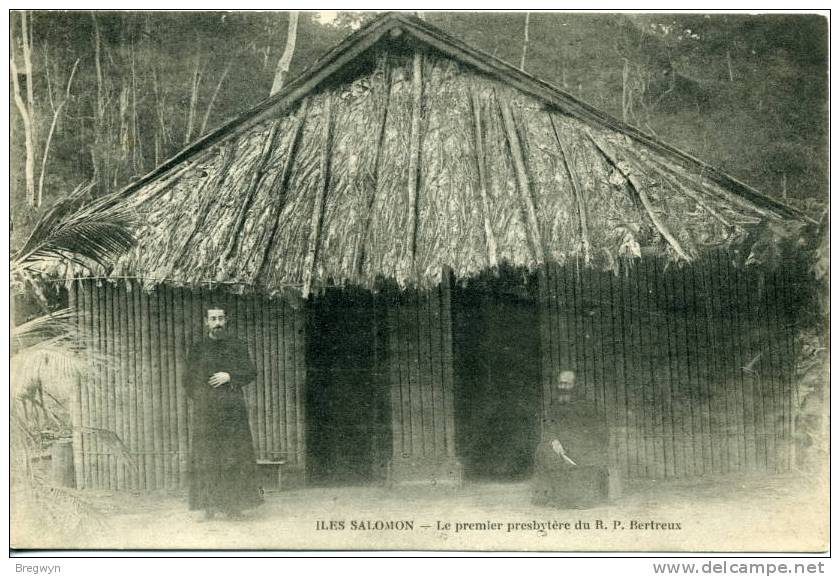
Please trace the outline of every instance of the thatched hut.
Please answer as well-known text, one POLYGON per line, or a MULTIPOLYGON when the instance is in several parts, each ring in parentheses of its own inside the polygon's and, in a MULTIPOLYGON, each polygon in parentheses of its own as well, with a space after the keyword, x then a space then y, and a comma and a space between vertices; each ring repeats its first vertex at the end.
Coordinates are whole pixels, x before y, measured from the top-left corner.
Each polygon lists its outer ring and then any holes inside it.
POLYGON ((176 488, 184 481, 189 445, 189 412, 182 388, 184 353, 202 331, 202 301, 225 298, 236 334, 248 342, 260 373, 247 398, 259 462, 281 468, 283 478, 323 482, 456 482, 466 478, 514 478, 528 474, 545 404, 560 370, 574 369, 588 397, 602 407, 611 429, 610 461, 630 477, 673 477, 751 470, 782 471, 791 466, 793 329, 799 298, 797 260, 776 253, 775 266, 756 264, 762 246, 771 247, 808 218, 776 200, 544 83, 407 15, 386 14, 352 35, 274 97, 191 145, 120 194, 140 216, 137 246, 100 278, 76 279, 71 294, 82 335, 112 360, 79 389, 77 417, 85 427, 112 429, 123 439, 137 466, 124 463, 92 436, 77 436, 74 450, 78 486, 118 489, 176 488))

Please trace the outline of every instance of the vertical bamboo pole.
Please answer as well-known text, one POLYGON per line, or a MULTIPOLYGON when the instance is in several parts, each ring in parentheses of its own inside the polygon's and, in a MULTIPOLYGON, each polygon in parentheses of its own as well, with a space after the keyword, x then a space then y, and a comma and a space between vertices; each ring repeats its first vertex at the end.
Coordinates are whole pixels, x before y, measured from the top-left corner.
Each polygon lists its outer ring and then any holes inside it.
MULTIPOLYGON (((107 407, 105 400, 106 379, 108 360, 104 345, 103 333, 104 329, 103 325, 104 301, 102 287, 95 284, 94 301, 95 310, 94 319, 94 330, 93 335, 97 357, 97 367, 95 385, 95 404, 96 408, 94 426, 99 430, 108 428, 106 415, 105 411, 107 407)), ((97 469, 96 474, 98 489, 108 489, 110 480, 104 443, 97 439, 95 443, 97 469)), ((100 433, 92 435, 96 438, 100 433)))
POLYGON ((733 462, 732 455, 733 451, 732 446, 731 431, 733 427, 730 410, 729 390, 731 386, 725 338, 725 318, 728 314, 724 310, 720 292, 724 290, 724 285, 721 272, 720 255, 714 251, 711 255, 711 274, 713 281, 713 295, 715 316, 714 321, 714 331, 715 355, 717 359, 719 406, 721 429, 721 466, 722 472, 727 473, 731 471, 733 462))
POLYGON ((663 270, 667 308, 667 313, 669 320, 668 344, 670 373, 672 389, 677 399, 676 450, 679 454, 678 465, 678 476, 683 477, 690 477, 692 473, 693 456, 690 447, 690 419, 691 403, 688 384, 684 381, 683 370, 684 359, 680 355, 682 338, 680 316, 677 294, 676 265, 668 266, 664 263, 663 270))
MULTIPOLYGON (((117 341, 117 352, 119 363, 119 369, 117 381, 117 410, 119 436, 124 446, 128 445, 129 418, 128 411, 128 378, 127 339, 127 319, 124 304, 125 286, 123 282, 114 285, 113 293, 115 337, 117 341)), ((121 458, 118 463, 118 483, 122 491, 128 489, 130 478, 125 459, 121 458)))
POLYGON ((94 484, 97 489, 106 488, 104 481, 104 466, 101 448, 100 436, 97 430, 102 428, 102 416, 103 412, 101 395, 102 387, 102 376, 104 363, 103 359, 104 355, 101 349, 100 336, 100 330, 101 308, 99 304, 99 290, 98 281, 94 280, 91 284, 92 292, 92 320, 91 343, 95 357, 95 368, 92 385, 92 397, 91 402, 93 409, 91 413, 91 426, 93 430, 91 436, 94 464, 93 474, 94 478, 94 484))
POLYGON ((685 370, 684 377, 690 392, 691 414, 691 449, 693 457, 692 471, 695 476, 703 474, 702 424, 701 426, 700 393, 697 371, 696 346, 692 346, 691 339, 693 327, 690 316, 690 305, 692 296, 689 289, 687 276, 690 271, 688 265, 678 269, 679 290, 682 306, 680 313, 682 333, 682 349, 680 353, 684 359, 685 370))
POLYGON ((188 433, 186 425, 187 419, 187 404, 185 386, 185 368, 187 348, 187 343, 185 337, 185 330, 188 326, 185 311, 184 300, 186 292, 182 288, 173 289, 173 309, 175 364, 176 421, 178 460, 178 488, 185 488, 188 472, 188 433))
MULTIPOLYGON (((100 318, 100 338, 101 348, 105 357, 105 363, 103 373, 103 379, 102 398, 104 411, 103 416, 103 428, 115 435, 119 435, 115 426, 114 403, 114 386, 115 358, 112 337, 111 325, 113 318, 111 312, 112 299, 111 294, 111 286, 109 282, 103 281, 101 289, 100 300, 102 314, 100 318)), ((103 451, 106 470, 106 483, 109 490, 118 491, 117 482, 115 456, 110 443, 103 446, 103 451)))
POLYGON ((259 445, 262 458, 268 458, 270 449, 269 443, 270 431, 270 425, 268 421, 266 386, 263 370, 263 356, 260 309, 260 297, 255 293, 249 297, 249 326, 253 340, 254 361, 256 369, 255 386, 257 393, 257 401, 258 427, 260 438, 259 445))
POLYGON ((689 477, 693 475, 694 460, 691 436, 691 420, 692 404, 690 384, 686 379, 685 370, 685 359, 682 353, 684 337, 684 330, 680 308, 678 292, 679 286, 679 269, 672 265, 665 273, 666 291, 668 302, 668 314, 670 318, 669 343, 672 390, 676 391, 679 399, 676 447, 680 454, 680 476, 689 477))
POLYGON ((141 315, 142 347, 142 367, 143 407, 144 435, 142 453, 145 466, 145 490, 153 490, 157 488, 155 475, 156 469, 154 460, 155 436, 153 399, 154 395, 153 382, 152 345, 150 295, 144 289, 140 291, 141 315))
POLYGON ((289 387, 292 383, 287 382, 285 376, 285 358, 284 327, 285 321, 283 307, 283 301, 279 299, 273 299, 271 303, 271 323, 273 367, 275 375, 274 380, 278 396, 278 411, 283 425, 279 432, 279 439, 278 450, 290 455, 290 448, 293 448, 291 430, 295 425, 289 413, 292 408, 289 402, 291 397, 289 387))
POLYGON ((702 320, 700 314, 700 298, 697 279, 698 269, 702 264, 696 260, 687 270, 686 291, 689 296, 689 306, 691 313, 689 321, 691 331, 689 339, 690 343, 689 349, 694 359, 696 395, 696 407, 698 418, 698 428, 696 432, 699 438, 701 460, 700 473, 704 475, 711 473, 711 449, 709 444, 708 409, 707 399, 708 367, 702 336, 702 320))
POLYGON ((281 303, 282 310, 281 341, 281 348, 284 360, 283 365, 283 381, 284 385, 286 410, 285 412, 287 436, 289 444, 290 457, 294 458, 296 464, 300 464, 298 460, 298 445, 300 441, 298 434, 298 424, 299 416, 297 410, 298 403, 297 394, 297 383, 295 371, 295 347, 296 331, 295 320, 296 312, 285 299, 281 303))
POLYGON ((275 411, 277 425, 274 432, 275 444, 275 451, 285 451, 289 445, 289 438, 287 431, 290 424, 286 414, 286 385, 284 377, 284 366, 285 358, 282 346, 282 327, 283 319, 276 299, 270 299, 267 304, 267 308, 269 315, 269 327, 270 337, 269 342, 271 354, 271 363, 272 385, 275 395, 275 411))
POLYGON ((744 425, 744 439, 745 453, 741 468, 750 471, 755 471, 755 427, 753 379, 746 369, 753 355, 753 349, 751 335, 753 323, 750 312, 749 299, 749 293, 751 289, 749 281, 749 270, 739 270, 736 276, 736 286, 738 293, 739 324, 738 328, 741 356, 740 354, 741 364, 739 370, 742 386, 744 425))
MULTIPOLYGON (((74 476, 74 487, 79 488, 84 488, 84 476, 82 434, 82 377, 76 377, 71 394, 70 403, 74 476)), ((72 279, 68 288, 69 307, 72 313, 72 329, 74 333, 74 341, 77 346, 82 345, 81 306, 78 291, 78 281, 72 279)))
POLYGON ((246 311, 246 329, 250 349, 257 371, 253 388, 254 411, 256 419, 256 441, 258 458, 267 459, 266 432, 263 381, 259 367, 261 366, 262 352, 259 342, 255 317, 255 295, 247 295, 245 299, 246 311))
POLYGON ((588 395, 586 376, 586 345, 584 336, 583 321, 580 312, 580 279, 578 275, 578 262, 575 258, 574 265, 566 267, 566 279, 565 290, 566 300, 564 308, 568 311, 567 316, 569 324, 569 342, 574 344, 574 354, 572 361, 577 378, 578 394, 588 395))
POLYGON ((783 471, 785 444, 785 424, 783 408, 783 402, 784 396, 782 383, 780 379, 780 367, 781 355, 779 339, 779 321, 777 313, 779 304, 778 293, 778 268, 769 272, 770 281, 767 287, 767 305, 766 313, 768 332, 769 372, 768 376, 771 384, 772 400, 770 419, 771 424, 769 433, 772 437, 774 449, 772 462, 772 471, 777 473, 783 471))
POLYGON ((175 342, 175 308, 174 295, 175 291, 172 287, 161 285, 163 289, 166 303, 165 327, 166 331, 166 349, 168 396, 167 426, 169 475, 169 488, 174 489, 178 487, 179 479, 178 431, 177 378, 176 360, 177 352, 175 342))
POLYGON ((796 431, 795 410, 799 403, 797 387, 795 381, 796 353, 795 324, 795 313, 796 309, 791 297, 791 275, 799 273, 801 264, 797 261, 797 265, 794 269, 784 268, 780 276, 783 301, 780 305, 779 311, 782 319, 783 333, 781 337, 783 341, 783 373, 786 390, 785 398, 786 412, 786 419, 788 435, 786 439, 787 451, 787 459, 785 465, 785 472, 793 470, 796 465, 796 431))
POLYGON ((422 417, 422 388, 419 379, 419 363, 417 313, 418 306, 416 289, 409 289, 406 294, 408 299, 408 306, 403 310, 406 314, 407 363, 409 372, 409 390, 411 406, 411 421, 412 443, 413 447, 412 456, 415 457, 424 455, 424 435, 422 417))
POLYGON ((590 361, 590 379, 592 384, 594 401, 606 419, 606 398, 604 392, 603 357, 603 342, 600 326, 600 322, 602 307, 601 301, 602 297, 601 293, 600 272, 585 264, 587 287, 585 293, 589 301, 584 310, 589 320, 587 335, 589 339, 591 352, 589 357, 590 361))
POLYGON ((651 435, 653 439, 651 459, 655 477, 665 478, 667 469, 666 458, 663 411, 664 406, 662 388, 657 377, 658 359, 656 341, 659 332, 655 329, 656 318, 659 312, 655 304, 656 288, 654 284, 658 260, 654 258, 644 260, 642 264, 644 272, 641 284, 644 290, 644 310, 646 314, 643 318, 645 329, 644 339, 646 346, 647 376, 649 384, 648 388, 650 399, 648 406, 651 407, 652 425, 651 435))
POLYGON ((163 414, 165 410, 164 403, 163 380, 161 372, 162 366, 160 348, 160 342, 161 338, 159 322, 161 315, 159 300, 160 290, 158 286, 149 294, 149 325, 151 344, 150 350, 151 372, 150 379, 153 416, 153 427, 154 435, 153 440, 155 489, 165 489, 164 448, 163 414))
POLYGON ((178 307, 176 301, 181 298, 176 288, 166 287, 167 299, 167 337, 169 372, 169 405, 170 459, 172 475, 172 488, 177 489, 180 484, 180 445, 179 441, 180 433, 178 418, 179 414, 178 391, 179 387, 178 372, 178 344, 176 336, 177 324, 177 311, 178 307))
POLYGON ((160 459, 162 480, 160 488, 170 489, 172 480, 171 463, 169 458, 171 447, 169 443, 169 389, 167 333, 166 317, 168 316, 168 306, 165 286, 159 285, 154 289, 157 303, 157 311, 154 328, 157 332, 153 354, 157 354, 159 361, 158 385, 159 397, 158 401, 161 441, 161 452, 160 459))
POLYGON ((546 298, 548 365, 545 399, 546 410, 553 400, 553 389, 559 377, 559 372, 572 368, 568 357, 570 350, 570 341, 568 337, 568 310, 562 305, 565 301, 565 296, 557 287, 563 287, 562 276, 564 271, 556 263, 550 263, 545 266, 547 291, 546 298))
POLYGON ((622 396, 624 407, 625 434, 626 444, 626 475, 631 478, 638 477, 638 436, 636 426, 635 385, 634 356, 633 352, 634 342, 632 315, 633 301, 631 289, 631 263, 625 259, 619 259, 619 273, 617 279, 618 305, 618 318, 621 329, 620 352, 622 359, 621 369, 624 378, 622 396))
MULTIPOLYGON (((114 390, 113 396, 114 408, 115 431, 123 445, 125 441, 125 426, 124 403, 125 381, 125 366, 121 322, 120 296, 122 289, 119 283, 114 283, 110 288, 110 303, 111 319, 109 326, 113 348, 114 376, 113 386, 114 390)), ((115 454, 114 461, 117 488, 122 491, 126 489, 125 468, 125 459, 115 454)))
POLYGON ((732 305, 731 328, 732 350, 735 356, 734 368, 736 375, 735 384, 737 388, 735 398, 738 409, 736 413, 738 424, 738 470, 743 471, 747 462, 747 429, 746 424, 748 415, 743 366, 748 362, 746 358, 748 350, 744 350, 742 337, 743 325, 741 301, 742 297, 739 287, 740 275, 737 268, 728 263, 728 282, 730 301, 732 305))
POLYGON ((621 291, 620 286, 620 268, 615 274, 607 273, 609 280, 610 321, 608 330, 611 337, 611 366, 614 370, 612 383, 613 387, 614 423, 616 428, 615 441, 618 470, 626 477, 628 473, 627 418, 625 398, 626 394, 626 379, 624 369, 623 343, 624 339, 620 295, 621 291))
POLYGON ((278 356, 278 333, 276 313, 276 299, 266 298, 263 301, 263 329, 265 349, 268 353, 264 359, 269 377, 268 380, 271 391, 273 420, 272 443, 275 458, 279 457, 286 444, 285 429, 286 425, 284 408, 285 398, 283 375, 279 373, 281 362, 278 356))
POLYGON ((772 393, 773 389, 770 377, 771 365, 770 332, 767 312, 769 305, 769 274, 767 270, 761 270, 761 297, 758 303, 757 317, 760 330, 760 338, 762 354, 759 361, 759 381, 761 388, 761 417, 760 421, 761 429, 760 434, 764 447, 764 467, 766 472, 773 472, 775 460, 775 447, 772 436, 772 393))
POLYGON ((619 277, 621 310, 623 371, 625 376, 624 397, 626 417, 627 445, 627 477, 638 477, 638 436, 636 427, 634 362, 633 347, 633 331, 632 312, 633 300, 631 294, 630 264, 625 260, 621 260, 619 277))
POLYGON ((587 398, 597 406, 599 402, 594 360, 595 351, 597 344, 595 340, 592 317, 588 303, 591 302, 594 286, 591 278, 592 268, 586 265, 581 257, 576 257, 577 283, 578 290, 577 297, 578 314, 581 320, 581 325, 584 356, 583 362, 585 383, 587 391, 587 398))
POLYGON ((715 306, 714 291, 718 289, 714 282, 713 269, 713 255, 707 254, 701 260, 701 275, 703 287, 703 301, 705 321, 704 330, 706 342, 706 356, 709 367, 709 375, 708 388, 709 392, 710 436, 712 472, 722 473, 724 469, 723 464, 726 459, 725 448, 722 435, 724 429, 720 399, 721 373, 717 351, 718 344, 715 333, 715 328, 717 324, 717 311, 715 306))
POLYGON ((133 457, 135 461, 135 472, 133 489, 142 490, 145 486, 145 473, 143 449, 144 431, 143 408, 143 368, 140 296, 141 288, 138 282, 132 282, 132 289, 129 295, 129 310, 131 319, 132 337, 132 353, 133 387, 132 392, 135 429, 131 447, 133 457))
POLYGON ((392 434, 392 446, 393 450, 392 459, 397 459, 404 451, 404 443, 401 385, 399 367, 400 352, 399 347, 398 296, 388 295, 386 307, 388 340, 388 361, 390 384, 390 390, 392 434))
MULTIPOLYGON (((100 428, 109 432, 113 432, 111 425, 110 395, 111 389, 110 384, 112 365, 107 327, 109 319, 107 297, 107 290, 108 284, 105 280, 101 282, 98 293, 98 340, 102 363, 99 386, 100 420, 100 428)), ((111 481, 112 473, 112 453, 107 442, 103 441, 100 446, 103 480, 103 487, 110 490, 114 488, 111 481)))
MULTIPOLYGON (((114 298, 114 292, 116 287, 108 282, 106 290, 106 317, 107 321, 106 328, 106 335, 109 353, 109 378, 108 387, 109 423, 110 429, 115 435, 120 436, 119 403, 117 395, 119 384, 119 362, 116 332, 116 318, 114 298)), ((114 490, 121 490, 122 486, 119 482, 119 472, 120 464, 115 453, 112 449, 110 453, 111 485, 114 490)))
POLYGON ((409 306, 407 291, 400 291, 397 296, 398 301, 397 308, 398 320, 397 324, 398 330, 399 362, 400 384, 402 407, 402 423, 404 434, 404 446, 403 455, 408 456, 414 454, 414 438, 411 396, 410 359, 407 340, 409 329, 407 317, 407 310, 409 306))
POLYGON ((83 447, 84 483, 85 488, 92 488, 96 486, 94 476, 95 462, 92 437, 89 431, 92 424, 92 420, 95 409, 95 405, 93 397, 93 384, 97 370, 92 330, 93 324, 93 290, 91 280, 80 281, 84 311, 82 320, 84 327, 84 340, 88 361, 88 369, 82 389, 82 409, 83 413, 82 424, 85 430, 82 436, 83 447))
POLYGON ((640 434, 641 438, 640 451, 643 476, 647 478, 656 477, 656 461, 654 451, 654 418, 647 361, 650 354, 649 350, 648 336, 645 331, 647 314, 646 273, 648 262, 648 258, 642 258, 637 264, 634 286, 635 305, 637 313, 635 317, 638 359, 637 364, 638 404, 640 423, 640 434))
POLYGON ((568 281, 571 275, 568 261, 563 267, 553 265, 552 282, 549 288, 554 310, 552 317, 554 321, 552 328, 552 341, 558 343, 553 348, 553 375, 556 379, 552 382, 554 386, 561 370, 571 370, 578 371, 577 361, 578 351, 578 344, 576 340, 575 319, 573 303, 573 287, 568 281))
POLYGON ((284 402, 283 396, 282 381, 277 374, 276 339, 276 319, 274 318, 273 299, 264 298, 262 304, 263 318, 264 360, 268 383, 271 391, 271 411, 273 416, 272 423, 272 439, 271 444, 274 458, 278 457, 282 449, 285 425, 283 406, 284 402))
POLYGON ((655 330, 657 337, 654 347, 656 352, 665 351, 664 357, 658 353, 655 360, 662 383, 664 401, 663 406, 663 427, 666 474, 667 478, 677 476, 680 472, 677 462, 683 456, 680 447, 680 433, 676 419, 677 409, 680 405, 677 396, 680 390, 672 378, 670 358, 667 353, 669 345, 670 333, 669 326, 671 318, 668 305, 667 285, 665 281, 666 273, 663 260, 657 260, 654 272, 655 309, 657 314, 655 330))
POLYGON ((267 430, 266 432, 268 453, 271 458, 278 449, 278 429, 283 425, 279 422, 279 416, 276 411, 277 395, 271 369, 270 328, 270 314, 268 310, 268 301, 265 297, 258 300, 257 320, 259 328, 260 342, 262 353, 262 365, 260 369, 262 373, 265 393, 265 403, 267 430))
POLYGON ((451 270, 447 267, 442 274, 443 281, 441 288, 441 301, 443 344, 443 380, 444 410, 446 426, 447 455, 455 458, 455 427, 454 404, 454 370, 452 337, 453 339, 453 324, 451 304, 452 300, 451 270))
POLYGON ((604 418, 607 426, 608 438, 607 452, 608 458, 608 464, 611 470, 615 471, 618 461, 616 450, 616 425, 614 395, 614 381, 613 360, 611 356, 611 345, 612 333, 610 328, 611 318, 611 309, 609 279, 610 272, 598 270, 592 274, 596 277, 597 293, 597 313, 595 325, 598 335, 599 353, 597 357, 597 365, 599 376, 595 384, 600 386, 604 418))
POLYGON ((306 424, 306 416, 305 403, 307 391, 307 373, 306 354, 308 343, 307 321, 310 310, 306 308, 296 309, 293 316, 295 329, 294 334, 295 351, 294 355, 295 369, 295 415, 297 444, 296 449, 297 455, 296 462, 305 477, 307 451, 305 430, 306 424))
MULTIPOLYGON (((541 383, 540 408, 540 438, 543 433, 543 425, 547 415, 548 404, 550 399, 551 373, 550 367, 551 357, 551 343, 549 302, 548 287, 549 264, 547 263, 538 271, 539 293, 538 303, 539 315, 540 345, 540 367, 541 383)), ((439 308, 439 298, 436 304, 439 308)))
POLYGON ((295 426, 293 418, 293 406, 291 401, 293 382, 286 379, 286 361, 287 345, 285 336, 286 330, 286 323, 284 305, 284 299, 280 299, 272 299, 272 340, 273 361, 275 372, 275 378, 278 394, 278 410, 282 423, 282 427, 279 432, 281 442, 278 449, 289 455, 290 462, 294 462, 292 456, 293 452, 292 431, 295 426))
POLYGON ((429 347, 430 369, 430 380, 432 384, 432 400, 434 419, 434 443, 436 456, 446 457, 446 438, 445 433, 446 429, 443 392, 442 374, 441 319, 439 286, 434 286, 427 294, 428 304, 430 349, 429 347))
POLYGON ((87 448, 89 452, 89 481, 88 486, 98 489, 102 487, 100 480, 101 470, 98 439, 96 433, 90 430, 99 427, 98 383, 101 366, 101 357, 98 344, 98 300, 95 281, 91 280, 87 284, 88 289, 87 300, 87 310, 88 314, 87 325, 87 339, 92 361, 91 368, 91 374, 88 380, 88 406, 89 410, 87 422, 88 430, 87 439, 87 448))
POLYGON ((434 407, 434 385, 432 367, 430 335, 431 325, 429 307, 429 296, 428 291, 418 291, 418 326, 420 365, 419 371, 423 390, 423 414, 425 449, 425 455, 430 456, 435 455, 437 451, 435 442, 436 438, 436 423, 434 407))
POLYGON ((132 463, 127 467, 126 480, 126 487, 131 490, 137 490, 137 473, 135 440, 137 431, 137 423, 135 387, 136 380, 135 369, 134 338, 133 289, 131 280, 126 280, 121 293, 121 302, 123 330, 126 365, 125 382, 125 419, 127 424, 125 444, 132 457, 132 463))
POLYGON ((74 438, 74 448, 79 447, 81 461, 80 465, 76 470, 77 488, 86 488, 88 479, 87 446, 87 440, 85 436, 86 421, 89 411, 87 400, 87 384, 92 366, 92 361, 87 339, 87 323, 86 288, 83 280, 76 280, 77 305, 78 309, 77 326, 79 344, 83 349, 87 363, 86 369, 79 383, 79 420, 76 426, 79 428, 79 441, 77 446, 74 438))
POLYGON ((730 382, 727 388, 730 393, 729 398, 729 415, 733 426, 730 431, 731 436, 730 447, 732 449, 730 466, 732 471, 741 471, 744 459, 743 428, 743 404, 741 376, 741 354, 739 349, 738 326, 737 294, 734 289, 733 277, 734 271, 727 252, 719 251, 721 271, 723 276, 723 290, 727 300, 726 326, 727 330, 727 357, 730 374, 730 382))

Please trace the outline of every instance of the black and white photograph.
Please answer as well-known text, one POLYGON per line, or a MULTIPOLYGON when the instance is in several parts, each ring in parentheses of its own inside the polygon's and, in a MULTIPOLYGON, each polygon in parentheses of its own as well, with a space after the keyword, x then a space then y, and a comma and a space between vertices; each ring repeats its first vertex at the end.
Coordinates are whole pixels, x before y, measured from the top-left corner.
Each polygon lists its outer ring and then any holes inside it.
POLYGON ((214 551, 826 553, 829 549, 829 12, 349 11, 153 11, 137 10, 9 10, 10 389, 10 551, 214 551))

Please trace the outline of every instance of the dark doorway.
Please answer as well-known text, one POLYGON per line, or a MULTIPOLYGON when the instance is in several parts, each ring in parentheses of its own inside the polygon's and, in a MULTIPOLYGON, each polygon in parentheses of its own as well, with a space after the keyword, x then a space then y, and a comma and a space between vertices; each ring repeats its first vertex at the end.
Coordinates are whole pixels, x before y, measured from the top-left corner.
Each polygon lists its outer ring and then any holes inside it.
POLYGON ((307 360, 308 364, 307 387, 307 470, 309 482, 316 485, 354 485, 374 483, 382 480, 385 469, 384 461, 390 454, 388 439, 390 414, 387 409, 384 384, 376 369, 380 362, 372 295, 335 289, 314 300, 307 360))
POLYGON ((455 404, 458 455, 464 465, 465 477, 476 480, 518 480, 530 475, 539 432, 540 400, 539 345, 539 319, 535 301, 524 276, 511 271, 495 276, 478 279, 453 292, 453 349, 455 364, 455 404))

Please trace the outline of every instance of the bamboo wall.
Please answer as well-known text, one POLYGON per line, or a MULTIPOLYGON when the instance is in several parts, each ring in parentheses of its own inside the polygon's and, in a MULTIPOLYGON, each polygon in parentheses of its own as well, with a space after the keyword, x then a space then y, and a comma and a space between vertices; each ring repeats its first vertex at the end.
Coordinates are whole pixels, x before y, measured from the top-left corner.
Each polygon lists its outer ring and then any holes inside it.
POLYGON ((386 377, 390 385, 393 456, 392 464, 394 477, 398 480, 407 475, 418 480, 456 474, 452 469, 455 458, 455 426, 453 402, 453 374, 451 292, 447 275, 442 285, 428 291, 405 291, 390 296, 385 304, 384 321, 387 327, 386 377))
POLYGON ((285 459, 290 467, 303 469, 305 451, 304 418, 305 348, 305 314, 282 301, 250 296, 237 296, 206 290, 193 291, 162 286, 148 293, 129 283, 114 284, 80 280, 72 285, 70 299, 75 308, 79 335, 87 350, 92 371, 77 392, 78 415, 83 429, 73 446, 77 487, 117 490, 176 489, 185 485, 188 463, 190 416, 183 386, 185 356, 192 343, 204 335, 204 308, 210 301, 227 303, 228 328, 239 338, 247 342, 258 371, 256 381, 244 390, 258 459, 285 459), (115 442, 99 430, 111 431, 121 439, 131 459, 121 459, 115 442))
POLYGON ((548 400, 560 370, 573 369, 587 398, 603 409, 611 430, 610 459, 626 476, 656 478, 747 471, 785 472, 791 465, 794 347, 793 330, 796 290, 790 274, 781 269, 771 273, 734 267, 725 252, 713 252, 693 265, 680 267, 647 257, 621 268, 619 275, 593 270, 573 262, 566 266, 550 266, 541 277, 540 321, 544 399, 548 400))

